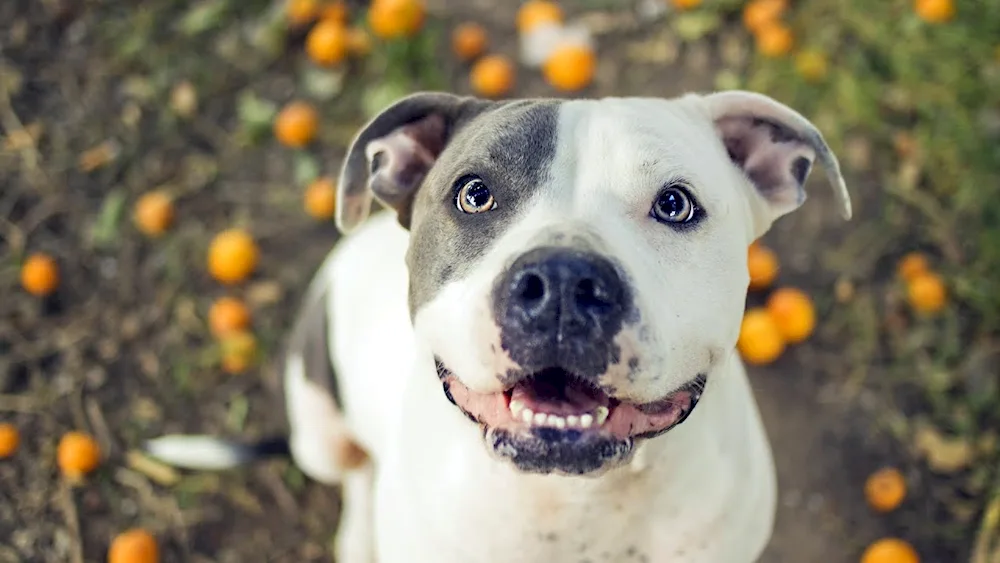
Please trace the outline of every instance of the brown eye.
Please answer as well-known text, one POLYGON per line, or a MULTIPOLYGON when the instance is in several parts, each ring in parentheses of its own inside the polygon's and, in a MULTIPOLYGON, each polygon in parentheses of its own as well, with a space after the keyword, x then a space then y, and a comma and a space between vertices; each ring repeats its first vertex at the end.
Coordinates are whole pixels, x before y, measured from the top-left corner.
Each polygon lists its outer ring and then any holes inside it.
POLYGON ((692 198, 684 188, 677 186, 669 186, 659 194, 653 204, 650 214, 657 220, 663 223, 674 224, 681 224, 690 222, 695 219, 698 209, 692 198))
POLYGON ((460 185, 456 197, 456 206, 463 212, 469 214, 481 213, 489 211, 496 208, 497 204, 495 199, 483 180, 477 177, 469 177, 460 181, 460 185))

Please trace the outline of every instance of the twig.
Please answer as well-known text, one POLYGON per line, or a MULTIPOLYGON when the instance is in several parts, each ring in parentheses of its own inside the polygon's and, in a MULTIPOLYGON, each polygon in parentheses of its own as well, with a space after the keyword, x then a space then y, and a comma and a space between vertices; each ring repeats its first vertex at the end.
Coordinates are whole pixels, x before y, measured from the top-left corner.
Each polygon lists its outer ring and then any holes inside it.
POLYGON ((84 563, 82 544, 82 540, 80 532, 78 513, 72 496, 72 492, 69 484, 64 479, 60 485, 58 497, 58 503, 64 517, 71 541, 71 563, 84 563))
POLYGON ((969 563, 1000 563, 1000 524, 1000 477, 998 477, 997 482, 990 494, 973 546, 973 552, 969 563))

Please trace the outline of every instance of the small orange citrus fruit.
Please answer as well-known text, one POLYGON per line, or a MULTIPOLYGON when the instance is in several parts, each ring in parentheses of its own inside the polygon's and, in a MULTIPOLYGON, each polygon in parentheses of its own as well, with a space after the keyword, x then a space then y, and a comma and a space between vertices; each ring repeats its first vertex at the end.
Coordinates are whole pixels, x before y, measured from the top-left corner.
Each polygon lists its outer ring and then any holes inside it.
POLYGON ((349 16, 349 10, 347 4, 342 0, 338 0, 324 5, 319 10, 319 19, 326 21, 333 21, 345 26, 348 24, 349 16))
POLYGON ((744 6, 742 17, 744 26, 752 33, 756 33, 761 27, 775 22, 779 20, 788 6, 788 0, 752 0, 744 6))
POLYGON ((574 91, 579 90, 590 84, 593 79, 596 68, 596 56, 592 49, 584 46, 572 45, 556 48, 543 65, 542 72, 546 80, 551 86, 564 91, 574 91))
POLYGON ((937 273, 929 271, 917 275, 908 282, 907 295, 911 307, 918 312, 927 314, 936 313, 942 310, 947 302, 947 290, 943 280, 937 273))
POLYGON ((347 58, 349 47, 349 34, 347 28, 340 22, 333 20, 322 20, 312 28, 306 38, 306 51, 311 60, 320 65, 327 66, 335 65, 347 58))
POLYGON ((903 501, 907 492, 906 480, 898 469, 891 467, 885 467, 871 474, 866 480, 864 488, 864 494, 867 502, 872 509, 882 513, 886 513, 896 509, 903 501))
POLYGON ((744 360, 749 364, 758 365, 768 364, 778 359, 785 349, 786 343, 776 322, 766 309, 760 308, 751 308, 745 312, 741 325, 737 348, 744 360))
POLYGON ((749 285, 749 289, 754 290, 759 290, 764 289, 770 286, 776 278, 779 270, 779 262, 777 256, 774 251, 760 243, 756 242, 748 248, 748 267, 750 280, 749 285))
POLYGON ((480 95, 491 98, 497 98, 505 95, 511 91, 516 81, 516 71, 514 65, 508 57, 500 54, 492 54, 480 58, 473 66, 470 71, 470 82, 473 89, 480 95))
POLYGON ((954 0, 915 0, 915 11, 920 18, 929 23, 944 23, 950 21, 954 17, 956 10, 954 0))
POLYGON ((250 234, 242 229, 234 228, 219 232, 211 242, 208 249, 208 270, 215 279, 225 284, 233 284, 243 281, 252 274, 256 267, 259 255, 258 247, 250 234))
POLYGON ((914 251, 907 254, 901 258, 897 265, 897 275, 906 282, 910 282, 916 277, 931 270, 927 257, 922 253, 914 251))
POLYGON ((230 333, 223 336, 220 342, 222 354, 221 363, 223 371, 232 375, 243 373, 253 365, 257 354, 257 339, 250 331, 243 330, 230 333))
POLYGON ((702 0, 671 0, 672 5, 676 8, 682 10, 692 9, 697 7, 701 5, 702 0))
POLYGON ((767 298, 766 307, 777 325, 785 341, 791 344, 800 343, 809 337, 814 330, 816 323, 816 316, 814 304, 808 295, 800 289, 789 287, 785 287, 776 290, 767 298))
POLYGON ((73 479, 77 479, 92 472, 101 464, 101 450, 94 438, 84 432, 70 431, 63 435, 57 446, 57 464, 64 476, 73 479))
POLYGON ((320 220, 327 220, 333 217, 336 207, 336 191, 334 183, 330 178, 322 177, 312 182, 306 189, 304 195, 304 207, 306 212, 315 219, 320 220))
POLYGON ((0 423, 0 459, 8 458, 16 452, 20 444, 20 437, 18 429, 13 424, 7 423, 0 423))
POLYGON ((896 538, 883 538, 874 542, 868 546, 862 555, 860 563, 919 563, 920 559, 915 549, 908 543, 903 540, 896 538))
POLYGON ((288 21, 293 27, 299 27, 307 25, 316 19, 318 13, 319 5, 317 0, 287 0, 285 8, 288 21))
POLYGON ((52 257, 43 253, 35 253, 28 257, 23 264, 20 272, 21 284, 26 291, 35 296, 46 296, 54 292, 58 287, 60 280, 58 265, 52 257))
POLYGON ((796 70, 807 82, 818 82, 827 76, 828 68, 827 56, 822 52, 817 50, 805 50, 797 54, 795 61, 796 70))
POLYGON ((368 54, 371 50, 371 39, 367 31, 359 27, 353 27, 348 30, 348 49, 350 53, 356 56, 363 56, 368 54))
POLYGON ((278 114, 274 123, 274 134, 278 141, 287 146, 297 148, 305 146, 313 140, 317 132, 319 116, 315 108, 309 103, 302 101, 293 101, 286 105, 278 114))
POLYGON ((794 45, 794 37, 790 28, 785 24, 778 22, 773 22, 759 27, 755 35, 757 50, 766 57, 779 57, 788 54, 792 49, 794 45))
POLYGON ((488 36, 484 27, 478 23, 470 22, 465 22, 455 27, 452 34, 452 51, 460 61, 469 61, 479 56, 484 53, 488 45, 488 36))
POLYGON ((373 34, 379 38, 388 40, 412 36, 421 29, 425 16, 425 10, 422 0, 373 0, 368 11, 368 23, 373 34))
POLYGON ((242 300, 229 296, 223 296, 216 300, 209 309, 208 320, 210 331, 215 337, 221 337, 227 334, 246 329, 251 321, 251 314, 248 307, 242 300))
POLYGON ((519 7, 516 17, 516 27, 519 34, 526 34, 540 25, 549 23, 556 24, 562 23, 564 16, 563 12, 560 6, 555 2, 547 0, 528 0, 519 7))
POLYGON ((151 533, 143 529, 136 528, 125 531, 114 538, 111 543, 107 557, 107 563, 158 563, 160 559, 157 541, 151 533))
POLYGON ((175 214, 172 198, 165 192, 161 190, 154 190, 143 195, 136 201, 133 212, 133 220, 139 230, 147 236, 155 238, 160 236, 168 230, 173 223, 175 214))

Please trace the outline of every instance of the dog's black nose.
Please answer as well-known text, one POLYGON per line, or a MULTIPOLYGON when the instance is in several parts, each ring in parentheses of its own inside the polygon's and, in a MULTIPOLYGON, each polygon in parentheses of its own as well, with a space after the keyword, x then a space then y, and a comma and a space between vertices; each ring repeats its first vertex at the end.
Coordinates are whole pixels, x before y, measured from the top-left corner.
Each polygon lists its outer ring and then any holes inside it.
POLYGON ((501 328, 503 344, 514 361, 527 369, 543 369, 554 364, 578 371, 604 370, 608 361, 604 351, 612 347, 611 341, 621 329, 628 305, 629 293, 619 271, 610 260, 594 252, 554 247, 542 247, 525 253, 516 260, 499 280, 494 295, 497 321, 501 328))

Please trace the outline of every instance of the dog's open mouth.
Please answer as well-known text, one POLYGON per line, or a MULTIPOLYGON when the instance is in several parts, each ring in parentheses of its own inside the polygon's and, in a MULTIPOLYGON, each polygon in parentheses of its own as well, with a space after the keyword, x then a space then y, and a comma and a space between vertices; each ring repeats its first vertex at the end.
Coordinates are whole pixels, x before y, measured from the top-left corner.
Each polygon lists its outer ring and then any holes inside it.
POLYGON ((559 439, 591 434, 619 440, 652 436, 666 431, 680 423, 690 414, 700 398, 705 382, 704 376, 698 376, 687 385, 655 403, 638 404, 616 399, 589 382, 560 368, 545 369, 520 380, 507 390, 495 393, 477 393, 465 386, 458 378, 439 363, 438 370, 450 400, 475 421, 489 428, 517 432, 544 430, 541 435, 559 439))

